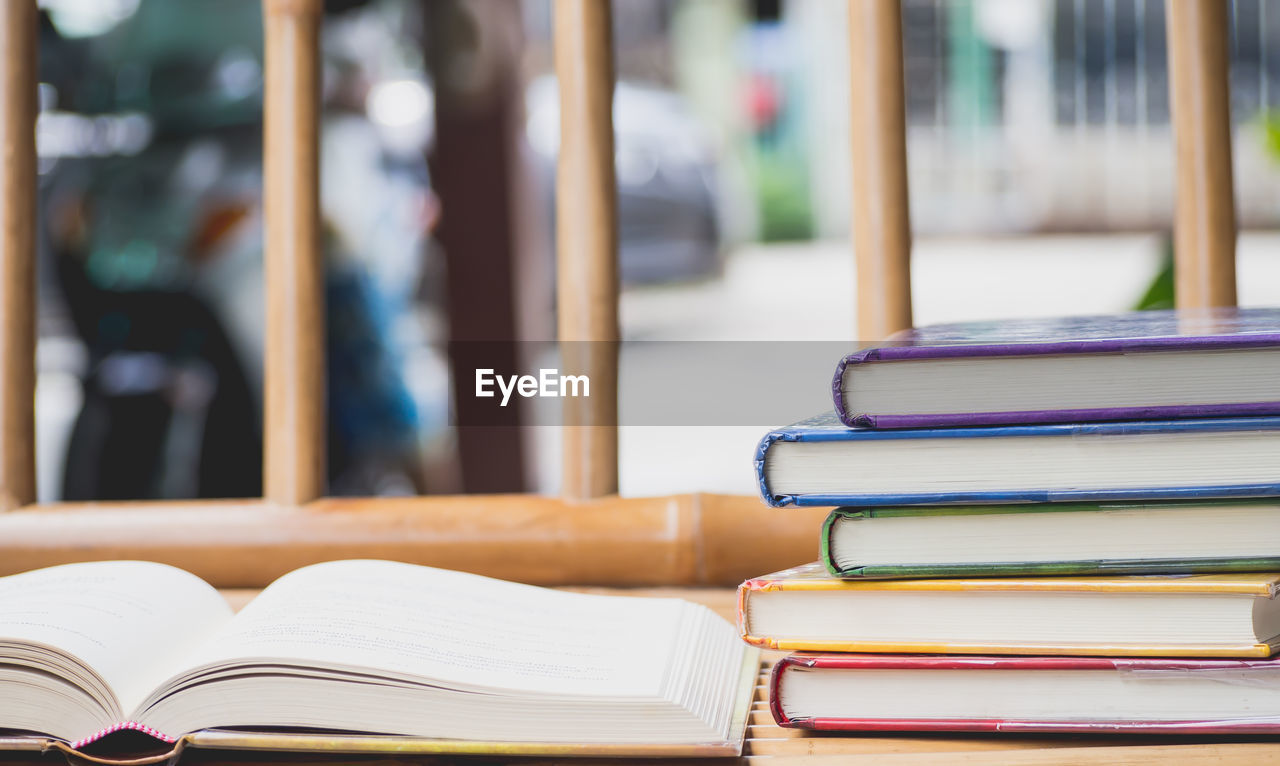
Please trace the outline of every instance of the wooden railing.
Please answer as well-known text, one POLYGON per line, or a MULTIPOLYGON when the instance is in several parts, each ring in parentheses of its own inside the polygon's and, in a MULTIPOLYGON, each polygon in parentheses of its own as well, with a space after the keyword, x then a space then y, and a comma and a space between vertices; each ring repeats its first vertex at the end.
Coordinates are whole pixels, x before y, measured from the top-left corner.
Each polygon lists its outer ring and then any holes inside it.
POLYGON ((1176 279, 1175 294, 1179 307, 1194 308, 1236 305, 1235 239, 1237 235, 1233 189, 1227 15, 1226 3, 1219 0, 1166 0, 1172 114, 1177 156, 1175 236, 1176 279))
MULTIPOLYGON (((547 584, 726 584, 816 557, 814 534, 822 509, 770 511, 757 498, 694 494, 661 498, 617 498, 617 226, 613 172, 612 77, 609 5, 603 0, 555 0, 555 58, 560 84, 562 135, 558 183, 559 333, 573 365, 601 381, 586 406, 570 405, 565 418, 563 498, 510 495, 325 500, 321 257, 317 187, 320 0, 266 0, 265 263, 268 298, 264 499, 215 502, 34 504, 34 334, 36 35, 34 0, 0 0, 0 97, 0 158, 0 505, 0 574, 75 560, 138 558, 176 563, 221 586, 258 586, 305 563, 344 557, 388 557, 547 584)), ((900 6, 888 0, 849 0, 858 337, 871 339, 911 324, 909 250, 900 6)), ((1217 0, 1167 0, 1178 174, 1177 297, 1180 307, 1234 304, 1234 236, 1227 87, 1225 5, 1217 0)))
POLYGON ((34 444, 35 343, 36 155, 35 139, 36 91, 36 3, 5 0, 4 16, 0 21, 0 134, 0 342, 0 511, 36 502, 34 444))
POLYGON ((856 302, 856 334, 863 343, 873 342, 912 325, 909 257, 911 245, 905 138, 905 111, 901 9, 899 3, 874 0, 849 0, 849 20, 851 104, 852 223, 857 283, 856 302))
POLYGON ((561 119, 557 181, 557 285, 558 331, 565 367, 572 374, 586 374, 593 383, 592 397, 565 399, 561 489, 567 498, 579 499, 611 495, 618 491, 617 406, 618 278, 617 255, 618 244, 612 113, 613 71, 610 3, 596 0, 557 0, 554 9, 555 68, 557 72, 561 119))
POLYGON ((294 505, 322 497, 326 483, 323 253, 320 235, 319 172, 320 60, 318 38, 323 3, 310 0, 264 0, 265 112, 263 160, 265 236, 264 260, 267 307, 264 385, 264 497, 279 504, 294 505))

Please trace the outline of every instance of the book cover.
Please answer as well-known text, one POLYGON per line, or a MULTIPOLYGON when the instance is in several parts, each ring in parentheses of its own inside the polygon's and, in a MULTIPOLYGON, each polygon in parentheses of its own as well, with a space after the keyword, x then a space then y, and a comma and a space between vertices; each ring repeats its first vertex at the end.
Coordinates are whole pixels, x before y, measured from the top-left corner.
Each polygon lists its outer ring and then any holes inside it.
POLYGON ((1102 577, 1049 577, 879 580, 875 579, 849 580, 832 577, 821 562, 815 562, 743 582, 738 589, 737 624, 744 641, 756 647, 786 651, 957 654, 1084 655, 1129 656, 1269 657, 1274 651, 1271 645, 1258 643, 1234 645, 1216 644, 1155 643, 1140 645, 1109 645, 1091 644, 941 643, 925 641, 860 642, 822 639, 779 639, 772 636, 752 634, 747 614, 751 595, 762 592, 813 592, 855 590, 935 592, 996 592, 1201 594, 1244 595, 1273 599, 1280 591, 1280 575, 1272 572, 1200 575, 1137 575, 1102 577))
POLYGON ((1264 483, 1056 490, 1052 489, 889 493, 775 493, 770 487, 767 465, 770 451, 778 442, 821 442, 932 439, 1013 439, 1031 437, 1129 436, 1143 434, 1203 432, 1221 433, 1280 430, 1280 417, 1211 418, 1192 420, 1128 421, 1099 423, 887 430, 846 427, 834 413, 825 413, 767 433, 757 446, 754 459, 758 486, 766 503, 773 507, 798 506, 848 506, 867 507, 899 505, 1092 502, 1135 500, 1176 500, 1280 496, 1280 480, 1264 483))
POLYGON ((875 414, 848 411, 843 393, 846 372, 861 365, 935 359, 1120 354, 1184 351, 1215 351, 1258 348, 1280 348, 1280 309, 1247 309, 1225 308, 1196 312, 1150 311, 1100 316, 945 324, 903 331, 890 337, 883 345, 850 354, 839 361, 832 383, 835 410, 840 421, 850 427, 899 428, 1113 420, 1160 419, 1280 414, 1280 391, 1275 400, 1237 403, 936 414, 875 414))
MULTIPOLYGON (((1042 503, 993 505, 909 506, 866 508, 844 507, 833 509, 824 522, 820 534, 820 559, 831 576, 846 579, 978 577, 995 577, 1053 575, 1195 574, 1199 573, 1280 571, 1280 550, 1269 556, 1256 557, 1175 559, 1149 558, 1078 560, 1049 562, 1008 562, 976 564, 944 564, 913 566, 883 565, 840 567, 832 556, 831 537, 835 525, 842 520, 931 516, 958 516, 1039 513, 1103 513, 1116 510, 1147 509, 1155 510, 1180 508, 1184 504, 1174 503, 1042 503)), ((1246 505, 1276 505, 1273 500, 1238 500, 1198 501, 1194 505, 1210 511, 1214 506, 1235 507, 1246 505)), ((1205 513, 1205 524, 1213 524, 1211 514, 1205 513)))
POLYGON ((1261 673, 1272 676, 1280 671, 1280 661, 1275 659, 1255 660, 1071 657, 951 656, 836 654, 792 654, 777 662, 770 676, 770 710, 779 726, 820 731, 902 731, 1035 733, 1116 733, 1209 734, 1280 733, 1280 715, 1264 710, 1257 716, 1212 720, 1122 720, 1099 717, 1071 720, 1038 720, 1027 718, 856 718, 822 717, 790 718, 783 712, 780 693, 790 674, 798 670, 970 670, 975 672, 1009 670, 1058 671, 1100 670, 1159 677, 1164 673, 1185 671, 1209 674, 1221 682, 1248 684, 1261 673))

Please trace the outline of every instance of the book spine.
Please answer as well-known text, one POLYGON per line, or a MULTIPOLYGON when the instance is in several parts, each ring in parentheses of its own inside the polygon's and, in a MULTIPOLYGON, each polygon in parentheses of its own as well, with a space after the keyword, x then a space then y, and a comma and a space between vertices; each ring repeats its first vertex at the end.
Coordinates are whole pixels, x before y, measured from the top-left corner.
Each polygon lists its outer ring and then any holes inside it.
POLYGON ((788 495, 774 495, 769 488, 765 466, 767 454, 772 444, 778 441, 795 441, 799 438, 794 434, 783 431, 772 431, 763 437, 756 449, 754 464, 759 489, 764 502, 771 507, 784 507, 795 503, 795 497, 788 495))
POLYGON ((70 744, 72 749, 80 749, 99 740, 108 735, 120 731, 129 730, 141 732, 161 741, 171 744, 177 742, 176 738, 165 734, 151 727, 135 721, 124 721, 107 727, 89 736, 70 744))
POLYGON ((750 635, 746 617, 747 611, 747 604, 751 591, 773 589, 777 587, 775 581, 764 579, 754 579, 745 581, 739 586, 737 596, 736 622, 741 639, 746 643, 753 646, 769 649, 776 648, 773 639, 766 637, 750 635))
POLYGON ((790 655, 778 661, 771 670, 768 692, 769 705, 771 713, 775 721, 779 726, 795 728, 803 728, 803 723, 788 718, 784 712, 781 703, 781 683, 788 668, 795 664, 799 664, 814 668, 814 660, 790 655))
POLYGON ((844 576, 834 560, 831 550, 831 537, 834 531, 836 524, 848 518, 856 519, 865 518, 865 513, 836 508, 829 514, 823 523, 820 533, 819 541, 820 549, 820 560, 832 576, 839 577, 844 576))
POLYGON ((832 393, 835 412, 840 422, 848 427, 865 427, 874 428, 879 427, 875 417, 866 413, 853 413, 849 411, 844 395, 844 380, 849 367, 880 359, 880 349, 866 349, 866 350, 845 356, 838 363, 832 380, 832 393))

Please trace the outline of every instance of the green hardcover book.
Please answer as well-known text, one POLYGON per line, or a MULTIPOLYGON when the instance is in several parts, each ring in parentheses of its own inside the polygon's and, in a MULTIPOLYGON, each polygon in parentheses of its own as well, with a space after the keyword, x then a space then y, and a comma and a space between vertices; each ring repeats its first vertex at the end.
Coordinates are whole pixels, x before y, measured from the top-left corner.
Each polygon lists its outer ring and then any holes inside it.
POLYGON ((866 508, 836 508, 826 519, 821 536, 822 559, 832 575, 844 578, 909 578, 982 576, 1125 574, 1179 574, 1266 571, 1280 569, 1280 501, 1272 498, 1220 501, 1203 500, 1156 503, 1066 503, 866 508))

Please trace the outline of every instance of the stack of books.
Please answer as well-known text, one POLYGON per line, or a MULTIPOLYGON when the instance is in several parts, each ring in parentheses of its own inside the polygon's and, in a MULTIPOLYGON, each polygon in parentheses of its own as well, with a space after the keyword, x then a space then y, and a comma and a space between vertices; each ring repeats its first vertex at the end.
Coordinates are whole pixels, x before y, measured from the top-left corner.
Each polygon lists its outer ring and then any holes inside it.
POLYGON ((1280 732, 1280 597, 1280 360, 1280 310, 1235 310, 1196 314, 1155 312, 1091 319, 957 325, 912 331, 841 361, 834 379, 835 411, 768 434, 758 449, 757 466, 764 499, 773 506, 837 506, 820 531, 821 562, 747 581, 740 588, 739 628, 748 644, 794 652, 775 666, 771 688, 772 714, 782 726, 829 730, 1280 732))

